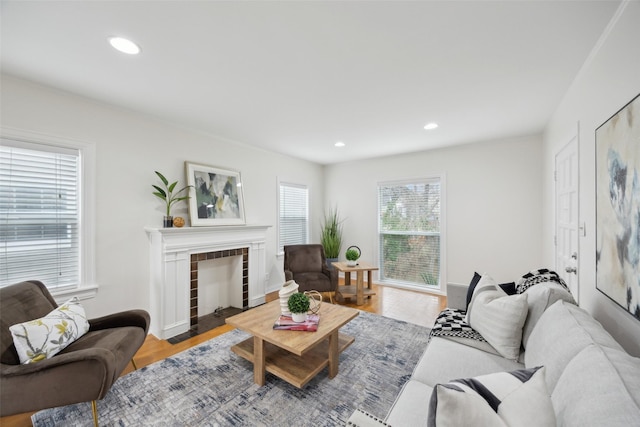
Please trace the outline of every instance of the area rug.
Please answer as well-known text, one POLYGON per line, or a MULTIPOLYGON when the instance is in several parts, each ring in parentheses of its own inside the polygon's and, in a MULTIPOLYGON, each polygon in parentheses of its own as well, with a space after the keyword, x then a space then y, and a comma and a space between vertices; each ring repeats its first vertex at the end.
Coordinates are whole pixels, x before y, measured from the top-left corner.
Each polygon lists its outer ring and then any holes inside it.
MULTIPOLYGON (((428 341, 429 329, 408 323, 361 311, 359 316, 343 327, 340 331, 356 337, 355 342, 340 355, 339 374, 333 379, 328 378, 327 367, 301 390, 268 373, 265 385, 261 387, 253 383, 253 365, 231 352, 230 346, 245 339, 250 335, 238 330, 234 330, 176 355, 138 370, 118 379, 106 397, 97 403, 100 426, 328 426, 343 425, 357 407, 380 417, 385 417, 404 383, 408 380, 428 341)), ((33 426, 92 426, 91 403, 83 403, 41 411, 32 416, 33 426)))

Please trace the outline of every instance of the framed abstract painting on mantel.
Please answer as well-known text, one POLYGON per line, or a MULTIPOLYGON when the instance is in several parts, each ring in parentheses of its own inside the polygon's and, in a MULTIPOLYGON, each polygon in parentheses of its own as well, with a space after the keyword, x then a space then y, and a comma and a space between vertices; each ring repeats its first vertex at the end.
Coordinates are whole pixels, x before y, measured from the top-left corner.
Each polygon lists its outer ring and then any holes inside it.
POLYGON ((596 288, 640 321, 640 95, 638 95, 599 127, 595 131, 596 145, 596 288))
POLYGON ((185 167, 187 182, 190 187, 189 192, 190 198, 188 203, 191 226, 240 225, 245 225, 245 220, 242 185, 240 172, 189 162, 185 162, 185 167))

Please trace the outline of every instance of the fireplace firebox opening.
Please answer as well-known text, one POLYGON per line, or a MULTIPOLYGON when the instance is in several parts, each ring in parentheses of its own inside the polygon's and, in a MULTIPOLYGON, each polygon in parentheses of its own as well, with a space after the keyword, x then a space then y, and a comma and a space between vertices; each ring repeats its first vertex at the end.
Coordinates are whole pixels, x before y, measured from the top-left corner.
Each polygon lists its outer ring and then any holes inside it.
POLYGON ((190 329, 186 332, 168 339, 170 343, 174 344, 207 331, 224 324, 226 317, 234 315, 249 308, 249 279, 248 275, 249 267, 248 263, 249 257, 249 247, 230 249, 200 253, 191 254, 190 261, 190 329), (200 261, 211 260, 233 256, 242 256, 242 308, 230 307, 220 309, 216 309, 213 313, 198 317, 198 265, 200 261))

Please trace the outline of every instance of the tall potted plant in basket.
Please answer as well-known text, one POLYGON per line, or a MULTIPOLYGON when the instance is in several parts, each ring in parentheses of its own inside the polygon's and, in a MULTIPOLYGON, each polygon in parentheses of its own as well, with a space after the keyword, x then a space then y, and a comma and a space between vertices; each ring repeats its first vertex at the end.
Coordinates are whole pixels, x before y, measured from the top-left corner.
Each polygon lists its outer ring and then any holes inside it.
POLYGON ((171 209, 174 204, 180 201, 189 199, 190 195, 182 196, 178 195, 192 186, 186 186, 177 191, 173 192, 178 183, 178 180, 170 184, 163 174, 155 170, 156 175, 160 178, 165 188, 152 184, 152 187, 156 190, 152 194, 164 201, 166 205, 166 213, 163 224, 164 227, 173 227, 173 218, 171 215, 171 209))
POLYGON ((324 220, 322 227, 321 243, 323 246, 327 263, 329 268, 333 268, 331 263, 338 260, 339 255, 342 242, 342 221, 339 216, 337 206, 327 214, 324 215, 324 220))

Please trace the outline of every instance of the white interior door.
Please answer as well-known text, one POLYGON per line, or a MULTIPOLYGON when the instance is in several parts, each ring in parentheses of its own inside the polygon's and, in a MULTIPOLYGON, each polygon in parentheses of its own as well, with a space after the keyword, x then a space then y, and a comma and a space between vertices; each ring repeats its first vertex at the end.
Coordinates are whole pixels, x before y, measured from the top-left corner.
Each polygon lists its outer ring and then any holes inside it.
POLYGON ((556 213, 555 248, 556 272, 564 279, 577 302, 579 302, 578 269, 579 256, 578 252, 579 246, 579 205, 578 201, 579 185, 578 137, 576 134, 555 156, 555 201, 556 213))

